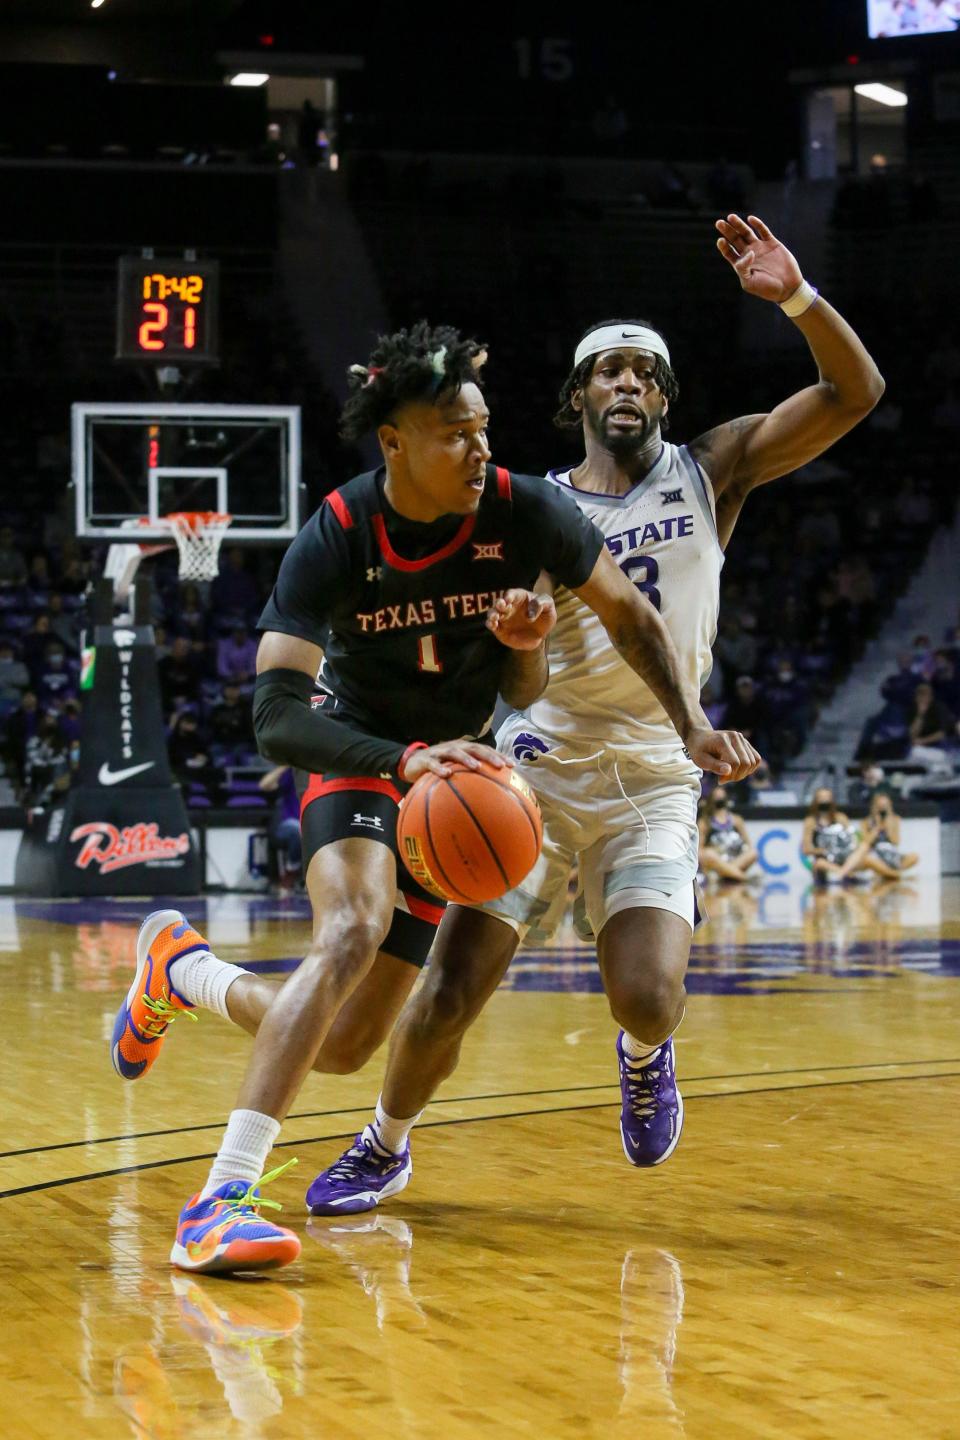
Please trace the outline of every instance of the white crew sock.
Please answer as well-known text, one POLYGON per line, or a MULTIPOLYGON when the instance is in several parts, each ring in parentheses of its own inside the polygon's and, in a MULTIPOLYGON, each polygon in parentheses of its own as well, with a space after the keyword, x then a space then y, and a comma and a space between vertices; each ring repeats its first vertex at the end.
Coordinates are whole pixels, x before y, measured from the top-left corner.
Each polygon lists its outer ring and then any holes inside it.
POLYGON ((422 1111, 407 1119, 399 1119, 389 1116, 383 1107, 381 1095, 377 1102, 374 1122, 366 1128, 372 1131, 374 1140, 383 1149, 393 1154, 398 1154, 403 1150, 411 1130, 420 1118, 422 1111))
POLYGON ((658 1052, 664 1042, 651 1048, 648 1042, 638 1040, 627 1032, 623 1031, 622 1049, 635 1068, 643 1068, 658 1052))
POLYGON ((268 1156, 280 1132, 280 1122, 266 1114, 246 1109, 232 1111, 219 1150, 201 1194, 205 1197, 227 1181, 238 1179, 254 1184, 261 1178, 268 1156))
POLYGON ((192 952, 170 964, 168 972, 171 985, 188 1003, 214 1012, 226 1019, 230 1019, 226 1003, 227 993, 230 987, 244 972, 240 967, 217 959, 211 952, 202 950, 192 952))

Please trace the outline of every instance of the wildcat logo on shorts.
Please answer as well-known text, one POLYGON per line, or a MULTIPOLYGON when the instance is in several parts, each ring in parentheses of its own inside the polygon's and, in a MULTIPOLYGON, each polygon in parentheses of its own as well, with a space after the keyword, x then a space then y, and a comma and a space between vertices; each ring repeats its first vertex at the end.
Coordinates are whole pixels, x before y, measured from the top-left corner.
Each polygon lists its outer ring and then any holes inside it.
POLYGON ((531 763, 535 762, 540 756, 549 752, 549 746, 540 738, 528 732, 520 732, 513 741, 513 751, 516 758, 531 763))

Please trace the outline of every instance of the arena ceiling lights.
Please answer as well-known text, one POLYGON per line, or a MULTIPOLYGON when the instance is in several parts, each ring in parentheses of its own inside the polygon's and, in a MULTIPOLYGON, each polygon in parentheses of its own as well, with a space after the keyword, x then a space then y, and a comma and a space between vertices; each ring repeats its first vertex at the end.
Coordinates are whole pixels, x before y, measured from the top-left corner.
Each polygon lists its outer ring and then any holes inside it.
POLYGON ((909 103, 907 94, 886 84, 878 82, 872 82, 854 85, 855 92, 859 95, 882 105, 893 107, 904 107, 909 103))
POLYGON ((267 83, 270 78, 269 74, 256 72, 239 72, 227 77, 226 83, 232 86, 243 87, 258 87, 267 83))

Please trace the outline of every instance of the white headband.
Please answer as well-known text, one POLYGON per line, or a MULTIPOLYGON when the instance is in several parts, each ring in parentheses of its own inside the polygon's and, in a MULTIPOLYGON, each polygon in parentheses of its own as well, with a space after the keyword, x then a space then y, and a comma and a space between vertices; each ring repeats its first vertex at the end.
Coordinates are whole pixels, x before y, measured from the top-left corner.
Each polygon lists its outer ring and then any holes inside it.
POLYGON ((576 349, 574 363, 577 367, 585 358, 608 350, 619 349, 640 349, 661 357, 670 366, 670 355, 666 343, 658 333, 650 329, 626 323, 607 326, 594 330, 580 341, 576 349))

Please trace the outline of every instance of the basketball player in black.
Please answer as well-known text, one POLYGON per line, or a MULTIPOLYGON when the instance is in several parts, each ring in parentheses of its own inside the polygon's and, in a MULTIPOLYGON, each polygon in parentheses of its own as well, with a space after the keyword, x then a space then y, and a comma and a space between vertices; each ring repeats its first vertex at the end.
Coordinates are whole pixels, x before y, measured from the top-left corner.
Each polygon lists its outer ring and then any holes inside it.
MULTIPOLYGON (((289 548, 263 617, 253 718, 263 755, 311 773, 302 811, 305 871, 314 917, 311 948, 262 1018, 246 1078, 206 1185, 182 1211, 171 1260, 183 1270, 267 1269, 290 1262, 300 1250, 295 1234, 260 1217, 257 1184, 288 1109, 343 1007, 395 1016, 429 948, 443 909, 402 868, 396 854, 396 811, 403 791, 422 773, 449 774, 453 764, 505 763, 491 747, 490 723, 498 691, 514 705, 529 704, 547 681, 544 638, 556 619, 552 601, 529 590, 542 570, 575 592, 600 618, 620 653, 659 697, 695 763, 732 782, 754 769, 758 757, 744 739, 711 730, 661 619, 610 558, 599 532, 571 500, 536 479, 490 465, 487 407, 477 381, 485 352, 452 329, 423 324, 380 341, 343 414, 348 439, 376 428, 385 464, 334 491, 289 548)), ((225 993, 238 979, 235 967, 221 965, 178 911, 161 911, 146 920, 138 948, 141 966, 127 1001, 131 1027, 146 1006, 157 1019, 149 1039, 155 1048, 172 1013, 200 1003, 230 1015, 225 993)))

